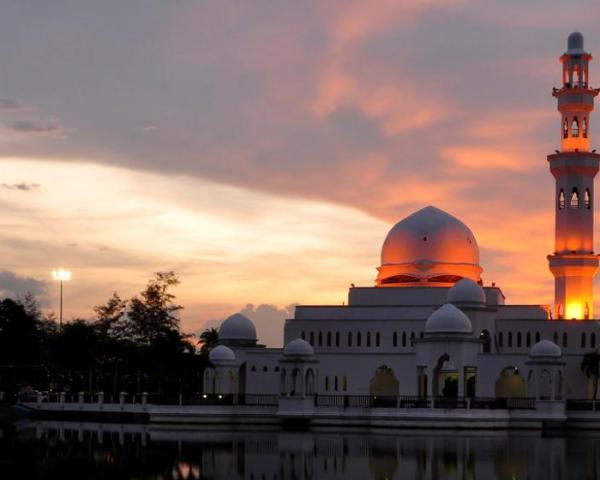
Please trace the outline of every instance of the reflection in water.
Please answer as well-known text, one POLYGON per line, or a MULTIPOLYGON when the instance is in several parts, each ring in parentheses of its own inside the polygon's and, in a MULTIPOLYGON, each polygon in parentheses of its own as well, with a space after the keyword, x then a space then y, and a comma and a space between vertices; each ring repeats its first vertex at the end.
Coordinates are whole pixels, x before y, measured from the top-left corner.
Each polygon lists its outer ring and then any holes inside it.
POLYGON ((535 433, 524 434, 408 431, 364 433, 263 431, 259 432, 197 429, 177 429, 165 426, 125 424, 104 424, 44 421, 4 427, 0 437, 0 478, 122 479, 227 480, 296 480, 329 479, 503 480, 530 479, 561 480, 565 479, 600 480, 600 433, 583 436, 561 437, 542 437, 535 433))

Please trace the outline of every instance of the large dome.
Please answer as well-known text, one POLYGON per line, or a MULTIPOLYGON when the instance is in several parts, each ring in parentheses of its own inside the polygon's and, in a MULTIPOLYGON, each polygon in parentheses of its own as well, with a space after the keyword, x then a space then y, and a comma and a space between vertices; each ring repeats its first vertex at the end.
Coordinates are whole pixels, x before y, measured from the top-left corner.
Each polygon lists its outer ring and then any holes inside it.
POLYGON ((429 283, 434 285, 453 284, 462 278, 469 278, 477 283, 480 279, 479 250, 475 237, 469 228, 462 222, 448 213, 432 206, 428 206, 414 213, 397 223, 389 232, 384 242, 381 253, 381 264, 377 281, 379 286, 386 286, 411 283, 429 283))
POLYGON ((250 319, 240 313, 233 314, 224 321, 223 321, 219 329, 218 338, 221 341, 256 341, 257 339, 256 328, 250 319))
POLYGON ((429 334, 468 334, 472 333, 472 325, 470 319, 458 308, 451 304, 445 304, 430 315, 425 324, 425 332, 429 334))

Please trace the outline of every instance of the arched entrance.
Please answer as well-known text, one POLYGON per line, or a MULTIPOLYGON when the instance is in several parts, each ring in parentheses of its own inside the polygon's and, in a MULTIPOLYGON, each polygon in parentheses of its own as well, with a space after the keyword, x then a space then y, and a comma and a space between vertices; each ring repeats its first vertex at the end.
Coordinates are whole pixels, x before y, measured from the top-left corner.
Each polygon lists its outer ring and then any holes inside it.
POLYGON ((399 391, 399 382, 392 369, 385 365, 382 365, 376 371, 374 377, 372 377, 369 383, 369 391, 371 396, 397 396, 399 391))
POLYGON ((513 366, 503 368, 495 384, 495 394, 496 398, 523 398, 527 396, 527 385, 517 368, 513 366))
POLYGON ((458 398, 459 382, 459 373, 454 363, 448 354, 443 354, 438 360, 437 365, 434 370, 434 379, 433 392, 435 397, 453 398, 458 398))

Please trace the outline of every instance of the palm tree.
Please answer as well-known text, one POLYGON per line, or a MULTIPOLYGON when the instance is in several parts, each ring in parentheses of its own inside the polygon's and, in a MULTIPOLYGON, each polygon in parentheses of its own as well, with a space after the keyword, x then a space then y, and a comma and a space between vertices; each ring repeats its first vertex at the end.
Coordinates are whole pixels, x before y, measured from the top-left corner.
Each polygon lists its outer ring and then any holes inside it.
POLYGON ((218 330, 215 328, 206 328, 199 336, 199 342, 201 345, 201 355, 207 356, 209 352, 218 340, 218 330))
POLYGON ((600 376, 600 354, 597 349, 592 352, 585 354, 582 361, 581 366, 581 371, 585 374, 587 378, 593 381, 594 389, 593 396, 593 400, 596 400, 599 380, 600 376))

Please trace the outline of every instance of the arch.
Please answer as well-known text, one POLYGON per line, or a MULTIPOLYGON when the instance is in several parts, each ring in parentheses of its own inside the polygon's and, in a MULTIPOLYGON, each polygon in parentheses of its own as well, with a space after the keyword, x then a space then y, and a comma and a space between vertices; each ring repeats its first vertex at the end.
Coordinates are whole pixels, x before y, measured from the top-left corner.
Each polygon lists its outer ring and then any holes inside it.
POLYGON ((348 389, 348 380, 346 376, 343 376, 342 379, 342 389, 343 391, 347 391, 348 389))
POLYGON ((531 332, 528 331, 526 334, 526 346, 527 348, 531 347, 531 332))
POLYGON ((335 336, 335 346, 338 347, 340 346, 340 335, 339 331, 336 331, 335 336))
POLYGON ((309 338, 309 342, 311 346, 314 346, 314 332, 311 331, 310 334, 309 338))
POLYGON ((563 124, 563 138, 566 139, 568 138, 568 133, 569 129, 568 126, 568 122, 567 118, 565 118, 563 124))
POLYGON ((366 346, 369 347, 371 346, 371 332, 367 332, 366 339, 366 346))
POLYGON ((334 389, 337 393, 338 389, 338 378, 337 374, 334 378, 334 389))
POLYGON ((499 332, 498 335, 498 345, 501 349, 503 346, 503 332, 499 332))
POLYGON ((583 332, 581 334, 581 348, 586 348, 586 334, 587 333, 583 332))
POLYGON ((280 393, 283 395, 287 395, 288 392, 287 387, 287 378, 286 373, 287 373, 285 368, 283 368, 282 370, 281 368, 280 379, 280 393))
POLYGON ((577 117, 573 117, 573 119, 571 123, 571 137, 579 137, 579 122, 577 117))
POLYGON ((592 348, 596 348, 596 336, 595 332, 591 332, 590 337, 590 347, 592 348))
POLYGON ((348 332, 347 339, 347 343, 348 347, 352 347, 352 332, 348 332))
POLYGON ((321 331, 319 331, 318 336, 318 346, 322 346, 323 344, 323 335, 321 331))
POLYGON ((520 331, 518 332, 517 333, 516 341, 517 343, 517 348, 523 347, 522 346, 522 335, 520 331))
POLYGON ((587 138, 588 136, 587 122, 586 118, 583 118, 582 121, 582 136, 583 138, 587 138))
POLYGON ((394 332, 393 335, 393 347, 397 347, 398 341, 398 337, 397 332, 394 332))
POLYGON ((358 332, 357 335, 356 343, 357 347, 360 347, 362 344, 362 337, 361 332, 358 332))
POLYGON ((301 338, 304 340, 306 340, 306 336, 304 331, 302 331, 301 334, 301 338))
POLYGON ((558 345, 559 343, 558 336, 559 338, 558 332, 554 332, 553 337, 553 342, 558 345))
POLYGON ((578 209, 579 207, 579 194, 578 190, 575 186, 572 190, 570 200, 570 208, 573 209, 578 209))
POLYGON ((406 347, 406 340, 407 340, 406 336, 406 332, 402 332, 402 347, 406 347))
POLYGON ((508 332, 507 339, 507 347, 511 348, 512 346, 512 339, 513 337, 512 332, 508 332))
POLYGON ((565 197, 564 190, 561 188, 559 192, 558 199, 558 209, 561 210, 565 208, 565 197))
POLYGON ((552 376, 549 370, 545 369, 541 371, 539 379, 538 390, 539 398, 543 400, 547 400, 552 398, 552 376))
POLYGON ((382 365, 376 369, 375 374, 371 379, 369 383, 369 391, 371 396, 397 396, 399 391, 399 382, 391 368, 386 365, 382 365))
POLYGON ((314 395, 315 393, 315 376, 314 372, 312 368, 310 368, 306 371, 305 380, 305 395, 314 395))
POLYGON ((256 370, 256 366, 254 365, 252 365, 250 370, 251 372, 255 372, 256 370))
POLYGON ((332 335, 330 331, 327 332, 326 341, 326 345, 329 347, 331 347, 332 339, 332 335))
POLYGON ((563 332, 562 339, 562 344, 563 348, 567 348, 568 344, 568 337, 567 332, 563 332))
POLYGON ((289 392, 289 396, 300 396, 302 393, 302 386, 301 384, 302 380, 301 373, 299 368, 294 368, 291 374, 291 382, 289 392))
POLYGON ((490 353, 491 351, 491 336, 488 330, 485 329, 480 332, 480 336, 479 336, 482 343, 482 352, 485 353, 490 353))
POLYGON ((328 390, 329 392, 329 376, 325 376, 324 382, 325 388, 326 393, 328 390))
POLYGON ((459 394, 458 389, 459 377, 459 372, 450 356, 446 353, 439 357, 439 358, 433 372, 433 395, 437 397, 440 396, 447 398, 456 398, 459 394))
POLYGON ((414 342, 413 341, 415 337, 415 332, 411 332, 410 335, 410 345, 412 346, 414 342))
POLYGON ((541 339, 541 337, 540 332, 536 332, 535 335, 535 341, 536 343, 540 341, 541 339))
POLYGON ((268 366, 264 365, 266 366, 263 366, 263 372, 268 372, 268 366))
POLYGON ((376 339, 375 344, 376 342, 376 347, 380 347, 380 332, 376 332, 376 339))
POLYGON ((496 398, 522 398, 527 396, 527 384, 516 367, 512 366, 508 366, 502 369, 495 384, 495 394, 496 398))

